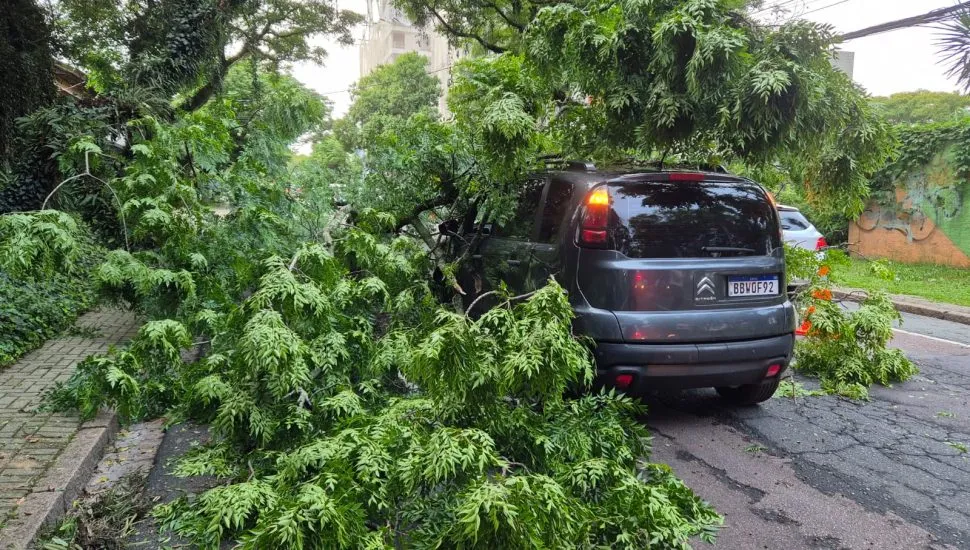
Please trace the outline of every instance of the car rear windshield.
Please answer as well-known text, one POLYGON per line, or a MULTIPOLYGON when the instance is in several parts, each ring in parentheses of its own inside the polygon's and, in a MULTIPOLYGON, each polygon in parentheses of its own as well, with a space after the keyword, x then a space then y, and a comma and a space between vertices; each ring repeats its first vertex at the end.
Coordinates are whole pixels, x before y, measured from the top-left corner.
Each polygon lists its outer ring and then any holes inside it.
POLYGON ((762 190, 755 185, 713 181, 691 182, 661 182, 653 181, 610 185, 613 201, 612 234, 616 248, 630 258, 681 258, 768 255, 781 244, 774 209, 762 190))
POLYGON ((810 222, 798 211, 783 210, 779 212, 780 221, 782 229, 788 231, 800 231, 808 229, 810 226, 810 222))

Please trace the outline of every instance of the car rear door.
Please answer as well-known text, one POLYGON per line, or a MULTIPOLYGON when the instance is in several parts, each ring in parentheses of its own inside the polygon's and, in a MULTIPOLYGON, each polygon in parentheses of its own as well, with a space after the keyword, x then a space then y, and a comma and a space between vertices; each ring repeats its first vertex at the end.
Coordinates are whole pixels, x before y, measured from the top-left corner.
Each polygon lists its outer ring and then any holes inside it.
POLYGON ((534 239, 527 276, 527 289, 534 290, 546 285, 551 277, 558 277, 562 268, 562 241, 568 225, 568 211, 572 203, 574 187, 572 182, 556 178, 549 178, 542 195, 541 206, 534 239))
POLYGON ((655 175, 643 178, 629 177, 609 182, 609 242, 599 249, 580 247, 578 263, 578 286, 591 306, 612 311, 618 320, 625 342, 714 342, 759 338, 790 333, 795 320, 784 291, 784 260, 777 215, 765 192, 757 184, 709 175, 701 181, 656 181, 655 175))
POLYGON ((492 226, 491 234, 484 239, 478 250, 478 254, 473 259, 476 273, 484 275, 476 283, 475 289, 480 293, 494 290, 501 280, 516 295, 532 290, 529 272, 539 207, 547 180, 545 176, 536 176, 528 179, 523 185, 515 208, 511 216, 505 220, 492 226))

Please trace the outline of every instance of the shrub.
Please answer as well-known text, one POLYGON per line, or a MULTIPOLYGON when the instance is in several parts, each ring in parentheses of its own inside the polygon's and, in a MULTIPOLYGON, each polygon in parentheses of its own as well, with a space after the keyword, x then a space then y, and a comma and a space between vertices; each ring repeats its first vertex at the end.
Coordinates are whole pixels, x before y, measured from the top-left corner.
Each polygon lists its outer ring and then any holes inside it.
POLYGON ((33 281, 14 278, 7 273, 0 271, 0 366, 5 366, 13 362, 21 356, 71 325, 79 314, 93 305, 95 296, 93 286, 83 278, 57 275, 46 281, 33 281))
POLYGON ((37 214, 15 214, 0 216, 0 366, 6 366, 72 324, 78 315, 93 305, 96 299, 95 287, 86 274, 101 256, 100 250, 92 244, 84 229, 71 218, 59 212, 50 211, 37 214))

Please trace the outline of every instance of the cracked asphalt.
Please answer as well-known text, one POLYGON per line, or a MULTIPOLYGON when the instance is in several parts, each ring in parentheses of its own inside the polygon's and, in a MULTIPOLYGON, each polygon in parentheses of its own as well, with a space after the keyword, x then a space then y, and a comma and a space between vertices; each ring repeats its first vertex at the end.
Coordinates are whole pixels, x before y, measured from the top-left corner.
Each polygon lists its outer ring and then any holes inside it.
POLYGON ((873 387, 870 402, 854 402, 830 396, 772 400, 755 408, 731 408, 722 403, 711 389, 648 398, 648 423, 654 435, 654 460, 668 463, 700 496, 713 503, 726 518, 716 548, 908 549, 931 548, 970 549, 970 391, 970 326, 905 314, 904 332, 896 332, 893 342, 920 366, 920 376, 891 388, 873 387))

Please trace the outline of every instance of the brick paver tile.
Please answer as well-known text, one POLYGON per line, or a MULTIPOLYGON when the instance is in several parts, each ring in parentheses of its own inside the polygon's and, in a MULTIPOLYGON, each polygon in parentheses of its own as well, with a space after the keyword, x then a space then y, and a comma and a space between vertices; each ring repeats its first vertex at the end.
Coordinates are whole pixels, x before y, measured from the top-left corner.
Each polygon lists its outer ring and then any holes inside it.
POLYGON ((71 440, 80 425, 80 420, 75 414, 40 412, 36 410, 43 400, 43 396, 56 382, 68 379, 78 363, 89 355, 106 351, 109 346, 123 343, 136 333, 139 326, 133 314, 111 309, 91 312, 81 317, 76 324, 100 330, 99 338, 87 339, 74 336, 54 339, 26 355, 21 360, 0 372, 0 526, 16 513, 17 502, 33 489, 32 484, 48 469, 71 440))

